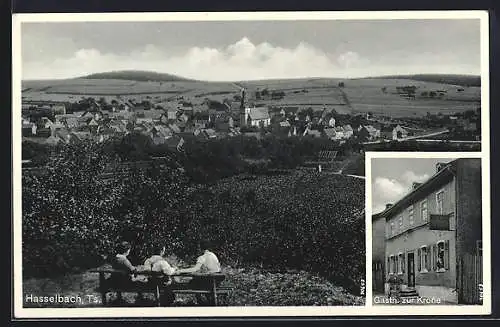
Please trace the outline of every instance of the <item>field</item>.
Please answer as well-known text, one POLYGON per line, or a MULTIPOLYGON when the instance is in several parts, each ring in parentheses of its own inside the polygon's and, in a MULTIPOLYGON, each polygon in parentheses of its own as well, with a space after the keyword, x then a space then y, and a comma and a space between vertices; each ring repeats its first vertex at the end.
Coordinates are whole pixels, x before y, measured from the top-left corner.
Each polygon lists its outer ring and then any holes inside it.
POLYGON ((480 86, 463 86, 393 77, 385 78, 347 79, 343 80, 322 78, 231 82, 210 82, 185 80, 159 81, 135 81, 120 79, 78 79, 47 81, 24 81, 22 87, 23 100, 64 101, 74 102, 84 97, 104 97, 108 102, 119 97, 123 99, 149 100, 154 103, 169 102, 176 105, 179 100, 190 102, 194 105, 201 105, 206 98, 217 101, 232 100, 234 96, 240 94, 240 87, 246 87, 248 104, 305 108, 311 107, 317 111, 326 107, 333 108, 340 113, 373 113, 396 117, 425 115, 429 112, 434 114, 441 113, 446 114, 474 109, 480 106, 480 86), (397 87, 416 86, 415 99, 409 99, 398 94, 397 87), (256 93, 266 89, 271 92, 285 92, 284 98, 278 99, 267 96, 257 98, 256 93), (428 93, 443 91, 443 96, 429 96, 428 93), (339 87, 340 82, 344 83, 344 87, 339 87))

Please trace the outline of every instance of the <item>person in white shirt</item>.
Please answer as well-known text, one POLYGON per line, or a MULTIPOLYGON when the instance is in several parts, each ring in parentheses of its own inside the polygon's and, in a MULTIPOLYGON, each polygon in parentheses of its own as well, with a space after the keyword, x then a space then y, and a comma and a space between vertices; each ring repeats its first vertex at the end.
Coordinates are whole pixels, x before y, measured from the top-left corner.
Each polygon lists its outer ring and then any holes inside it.
POLYGON ((176 271, 176 267, 172 267, 164 257, 166 251, 165 246, 159 246, 156 250, 154 255, 144 261, 144 269, 157 272, 162 272, 166 275, 173 275, 176 271))
POLYGON ((177 268, 170 265, 164 257, 166 251, 165 246, 157 246, 155 250, 153 255, 149 258, 145 260, 143 269, 156 272, 162 272, 166 277, 163 283, 162 292, 160 296, 160 303, 167 306, 171 305, 175 300, 175 294, 171 290, 169 286, 172 282, 170 276, 176 273, 177 268))
MULTIPOLYGON (((201 240, 200 245, 201 251, 203 251, 202 255, 198 257, 195 265, 189 268, 182 269, 178 269, 176 273, 217 273, 221 272, 221 266, 217 256, 212 252, 212 246, 209 240, 201 240)), ((208 279, 193 278, 189 284, 191 286, 195 288, 203 288, 210 289, 212 286, 208 279)), ((203 301, 201 294, 197 294, 196 297, 199 304, 206 303, 212 303, 213 300, 212 295, 207 295, 206 301, 203 301)), ((217 284, 221 282, 218 280, 217 284)))

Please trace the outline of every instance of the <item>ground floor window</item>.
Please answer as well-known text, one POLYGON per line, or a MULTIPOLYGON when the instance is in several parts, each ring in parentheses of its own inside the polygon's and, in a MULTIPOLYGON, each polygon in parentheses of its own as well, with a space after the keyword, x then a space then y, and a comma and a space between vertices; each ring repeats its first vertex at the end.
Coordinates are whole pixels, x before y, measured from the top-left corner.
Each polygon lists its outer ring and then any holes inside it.
POLYGON ((418 255, 419 259, 418 261, 419 265, 418 270, 421 272, 427 272, 430 270, 429 263, 429 259, 430 257, 428 252, 429 252, 428 248, 427 246, 423 246, 419 249, 418 250, 418 255))
POLYGON ((436 252, 436 271, 440 272, 445 271, 445 264, 444 266, 445 258, 445 242, 439 242, 437 243, 436 252))
POLYGON ((403 274, 404 272, 405 263, 404 260, 404 255, 403 253, 399 253, 398 256, 398 274, 403 274))
POLYGON ((395 274, 396 272, 397 263, 397 259, 395 255, 390 255, 388 259, 388 262, 389 274, 395 274))

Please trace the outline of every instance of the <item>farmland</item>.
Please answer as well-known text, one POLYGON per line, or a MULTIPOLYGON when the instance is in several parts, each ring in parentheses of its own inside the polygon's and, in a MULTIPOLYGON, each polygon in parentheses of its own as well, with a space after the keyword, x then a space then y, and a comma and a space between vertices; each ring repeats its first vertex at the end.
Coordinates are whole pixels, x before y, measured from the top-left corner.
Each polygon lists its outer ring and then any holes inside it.
MULTIPOLYGON (((23 100, 75 102, 84 97, 103 97, 108 103, 117 97, 124 100, 133 99, 140 101, 147 100, 153 103, 170 102, 174 105, 181 99, 198 106, 207 98, 217 101, 232 100, 240 93, 240 87, 247 88, 248 104, 284 107, 312 108, 318 110, 329 107, 342 114, 365 113, 370 112, 395 117, 423 116, 429 112, 433 114, 446 114, 474 109, 480 105, 480 87, 438 83, 434 81, 449 81, 445 79, 439 79, 435 76, 428 81, 410 79, 406 78, 393 77, 389 78, 333 79, 322 78, 231 82, 211 82, 177 79, 158 81, 83 78, 49 81, 24 81, 22 87, 23 100), (415 97, 410 99, 397 93, 397 87, 415 86, 415 97), (284 96, 279 98, 271 97, 257 97, 256 93, 264 90, 271 92, 284 92, 284 96), (442 92, 438 95, 432 95, 438 91, 442 92), (343 83, 343 88, 338 84, 343 83)), ((450 83, 456 81, 449 78, 450 83)))

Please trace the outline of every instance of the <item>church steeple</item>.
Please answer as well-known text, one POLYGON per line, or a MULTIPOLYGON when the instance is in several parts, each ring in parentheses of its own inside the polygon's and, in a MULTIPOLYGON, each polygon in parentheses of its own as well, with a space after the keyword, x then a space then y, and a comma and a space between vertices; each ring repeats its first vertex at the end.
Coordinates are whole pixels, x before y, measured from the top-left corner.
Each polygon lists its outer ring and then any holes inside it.
POLYGON ((246 125, 246 121, 245 104, 245 98, 246 92, 244 88, 241 88, 241 94, 240 113, 240 127, 242 127, 246 125))

